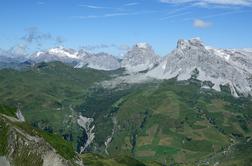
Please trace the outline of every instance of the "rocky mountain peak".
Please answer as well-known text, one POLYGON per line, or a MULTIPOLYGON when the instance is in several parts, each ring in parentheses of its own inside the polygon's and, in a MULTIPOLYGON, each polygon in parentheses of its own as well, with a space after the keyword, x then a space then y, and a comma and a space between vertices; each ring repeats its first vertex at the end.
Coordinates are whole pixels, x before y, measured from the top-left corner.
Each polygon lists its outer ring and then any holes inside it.
POLYGON ((231 93, 235 96, 239 96, 239 94, 247 95, 251 95, 252 85, 252 81, 248 78, 252 78, 252 74, 250 64, 252 64, 251 58, 245 54, 241 54, 237 52, 231 51, 227 49, 216 49, 204 46, 200 40, 196 39, 189 40, 179 40, 176 49, 166 56, 158 66, 151 71, 147 73, 147 75, 155 78, 164 79, 176 78, 179 80, 187 80, 192 78, 193 72, 196 68, 198 72, 197 79, 203 81, 209 81, 214 84, 213 89, 220 91, 222 86, 229 86, 231 93))
POLYGON ((127 52, 123 58, 122 63, 122 67, 126 68, 128 71, 133 72, 137 72, 151 69, 152 68, 159 62, 159 57, 154 51, 150 45, 146 43, 138 43, 132 47, 132 49, 127 52))
POLYGON ((189 40, 186 40, 182 39, 178 40, 177 45, 177 49, 183 49, 181 50, 185 49, 198 48, 205 48, 203 42, 198 38, 193 38, 189 40))
POLYGON ((137 43, 135 46, 136 48, 141 49, 151 49, 151 47, 148 43, 142 42, 141 43, 137 43))
POLYGON ((52 48, 48 50, 48 53, 51 54, 59 56, 69 57, 70 58, 78 59, 77 54, 78 56, 78 52, 73 49, 64 48, 63 46, 59 46, 59 47, 52 48))

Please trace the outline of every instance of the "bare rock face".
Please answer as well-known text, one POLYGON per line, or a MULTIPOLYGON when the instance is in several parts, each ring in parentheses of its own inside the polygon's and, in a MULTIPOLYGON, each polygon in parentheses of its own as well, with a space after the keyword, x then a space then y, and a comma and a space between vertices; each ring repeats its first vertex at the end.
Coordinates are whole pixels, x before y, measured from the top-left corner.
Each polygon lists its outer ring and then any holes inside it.
POLYGON ((60 155, 58 153, 53 147, 42 138, 36 135, 32 135, 37 132, 32 132, 33 134, 29 133, 18 126, 16 126, 17 123, 21 123, 19 120, 12 117, 5 116, 0 113, 0 123, 5 125, 3 126, 8 129, 6 135, 7 142, 5 146, 7 150, 4 155, 5 156, 0 156, 0 165, 4 165, 8 166, 11 165, 15 166, 28 164, 32 165, 41 166, 69 166, 78 165, 82 166, 82 163, 78 164, 76 162, 67 160, 60 155))
POLYGON ((147 70, 151 69, 156 65, 158 64, 160 59, 159 56, 156 55, 154 51, 149 44, 145 43, 138 43, 129 51, 126 54, 123 59, 120 65, 130 72, 138 72, 147 70))
POLYGON ((177 77, 178 80, 187 80, 191 78, 196 68, 198 71, 197 79, 204 81, 210 81, 214 84, 213 89, 220 91, 220 85, 228 85, 233 95, 237 97, 240 95, 246 95, 244 96, 252 95, 252 60, 251 53, 244 51, 233 50, 223 49, 216 49, 207 47, 198 39, 193 39, 189 40, 179 40, 177 44, 177 48, 164 58, 164 60, 155 68, 147 73, 147 76, 154 78, 161 79, 168 79, 172 78, 177 77))
POLYGON ((80 62, 74 67, 77 68, 81 68, 85 66, 87 66, 87 67, 99 70, 115 70, 120 68, 120 61, 119 63, 118 59, 111 55, 106 53, 101 53, 95 54, 85 53, 84 56, 82 51, 82 53, 78 55, 82 55, 80 59, 80 62))

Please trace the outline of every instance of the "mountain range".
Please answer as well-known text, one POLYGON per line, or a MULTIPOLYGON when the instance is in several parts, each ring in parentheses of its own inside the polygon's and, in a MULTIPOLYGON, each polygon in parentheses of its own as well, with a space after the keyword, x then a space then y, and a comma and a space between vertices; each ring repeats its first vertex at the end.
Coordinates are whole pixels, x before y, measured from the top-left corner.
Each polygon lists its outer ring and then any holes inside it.
POLYGON ((218 49, 206 46, 199 39, 195 38, 190 40, 179 40, 175 49, 165 57, 161 57, 157 55, 149 44, 145 43, 139 43, 135 45, 120 59, 109 54, 105 53, 91 53, 81 50, 68 49, 61 46, 44 51, 37 52, 28 57, 16 56, 14 55, 8 56, 1 50, 0 68, 6 68, 10 67, 15 68, 21 68, 25 66, 43 62, 48 62, 59 61, 71 65, 75 68, 89 67, 94 69, 107 71, 116 70, 120 68, 125 68, 128 74, 145 73, 140 76, 138 74, 137 77, 142 77, 141 81, 149 78, 160 79, 170 79, 175 77, 179 80, 188 80, 193 75, 202 81, 202 87, 207 88, 211 88, 220 91, 222 86, 227 85, 230 89, 233 96, 237 97, 241 95, 247 96, 252 95, 252 53, 251 49, 218 49))
POLYGON ((206 46, 198 38, 188 40, 179 40, 175 49, 165 57, 159 57, 148 43, 139 43, 135 45, 120 59, 106 53, 91 53, 81 50, 67 49, 63 47, 58 47, 43 51, 37 52, 27 57, 17 56, 1 51, 0 68, 0 165, 27 166, 31 165, 46 166, 115 166, 156 166, 177 165, 186 166, 197 165, 202 166, 207 165, 214 166, 249 165, 252 160, 251 156, 252 150, 252 114, 251 85, 252 53, 250 49, 219 49, 206 46))

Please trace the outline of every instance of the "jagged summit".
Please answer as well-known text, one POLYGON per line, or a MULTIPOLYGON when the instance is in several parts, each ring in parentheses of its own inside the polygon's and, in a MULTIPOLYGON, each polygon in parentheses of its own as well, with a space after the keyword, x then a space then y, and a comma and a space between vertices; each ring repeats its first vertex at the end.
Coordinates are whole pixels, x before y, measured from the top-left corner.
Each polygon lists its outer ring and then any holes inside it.
POLYGON ((138 43, 130 49, 124 56, 122 61, 121 66, 125 68, 130 72, 137 72, 151 69, 152 68, 158 63, 160 58, 154 51, 150 45, 146 43, 138 43))
MULTIPOLYGON (((165 79, 176 78, 179 80, 187 80, 191 78, 195 71, 198 71, 197 78, 203 82, 211 82, 214 84, 211 88, 220 91, 222 85, 226 85, 230 87, 231 91, 234 96, 246 95, 252 95, 252 54, 251 49, 223 49, 206 46, 204 44, 199 38, 195 38, 188 40, 178 40, 176 48, 166 56, 162 58, 159 57, 148 43, 137 43, 126 53, 121 61, 109 54, 105 53, 90 53, 83 50, 77 50, 65 48, 61 46, 42 51, 37 52, 32 55, 29 60, 36 63, 41 62, 62 61, 60 62, 71 64, 76 68, 88 67, 100 70, 115 70, 121 68, 125 68, 130 75, 130 79, 136 80, 134 74, 138 73, 137 77, 141 76, 141 80, 147 80, 145 78, 165 79)), ((13 63, 13 59, 0 58, 0 67, 11 66, 5 61, 13 63)))
POLYGON ((134 46, 141 49, 148 49, 152 47, 147 43, 143 42, 139 43, 138 43, 134 46))
POLYGON ((193 38, 189 40, 186 40, 182 39, 178 40, 177 45, 177 49, 190 49, 192 47, 204 47, 204 45, 202 41, 198 38, 193 38))

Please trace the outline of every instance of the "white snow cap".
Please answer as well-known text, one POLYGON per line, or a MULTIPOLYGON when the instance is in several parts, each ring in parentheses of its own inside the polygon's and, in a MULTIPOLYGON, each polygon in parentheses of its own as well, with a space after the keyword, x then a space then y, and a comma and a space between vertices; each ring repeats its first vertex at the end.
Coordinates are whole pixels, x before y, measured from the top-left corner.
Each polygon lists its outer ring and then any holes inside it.
POLYGON ((78 59, 78 52, 76 51, 71 52, 67 50, 62 46, 60 46, 58 47, 49 49, 48 52, 51 54, 55 54, 59 56, 64 56, 75 59, 78 59))

